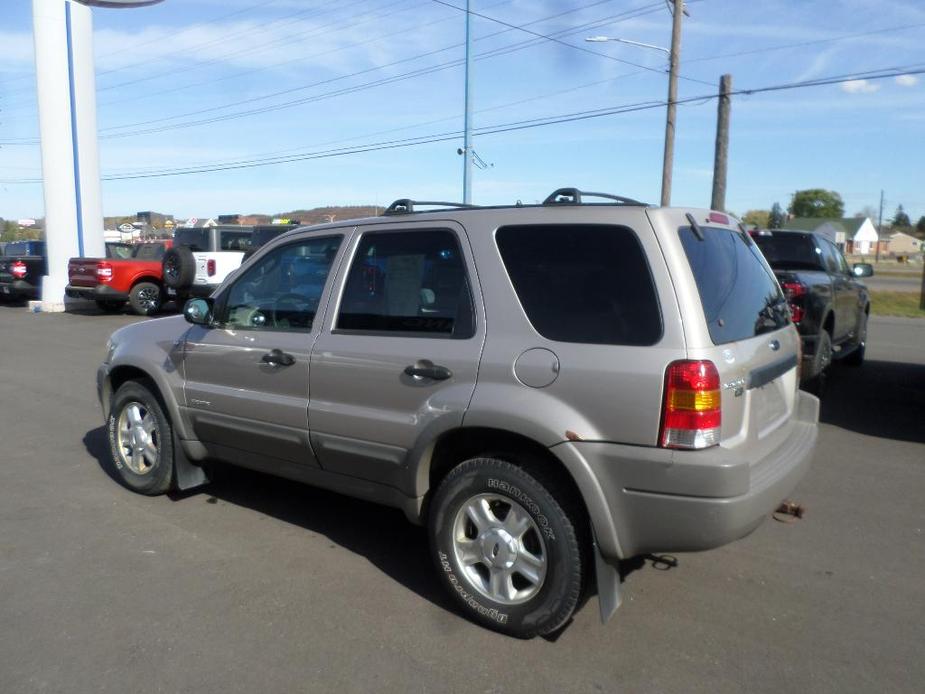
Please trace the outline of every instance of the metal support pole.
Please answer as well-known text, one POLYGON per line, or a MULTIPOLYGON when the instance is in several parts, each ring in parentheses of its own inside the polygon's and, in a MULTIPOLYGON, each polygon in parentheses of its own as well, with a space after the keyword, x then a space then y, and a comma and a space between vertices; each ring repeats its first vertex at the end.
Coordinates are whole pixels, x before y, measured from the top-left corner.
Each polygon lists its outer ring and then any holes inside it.
POLYGON ((472 165, 472 133, 471 72, 471 59, 472 49, 470 2, 467 0, 466 4, 465 49, 465 104, 464 127, 464 145, 462 153, 464 157, 463 180, 463 202, 471 205, 472 165))
POLYGON ((682 0, 673 0, 673 22, 669 72, 669 83, 662 178, 661 206, 669 206, 671 201, 672 175, 674 151, 677 92, 677 83, 681 38, 681 26, 684 9, 682 0))
POLYGON ((880 250, 880 237, 882 233, 882 224, 884 201, 884 191, 881 190, 879 214, 877 232, 877 238, 875 246, 875 262, 879 262, 880 250))
POLYGON ((732 78, 728 73, 721 77, 719 96, 713 182, 711 209, 719 211, 725 211, 729 141, 729 132, 732 78))

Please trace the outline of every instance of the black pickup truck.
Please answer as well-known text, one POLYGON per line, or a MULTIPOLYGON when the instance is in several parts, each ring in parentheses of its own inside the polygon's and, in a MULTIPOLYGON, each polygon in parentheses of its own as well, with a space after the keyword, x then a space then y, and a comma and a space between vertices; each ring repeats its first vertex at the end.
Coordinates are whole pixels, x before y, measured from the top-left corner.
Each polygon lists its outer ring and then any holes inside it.
POLYGON ((826 371, 834 358, 850 365, 861 366, 864 358, 870 302, 868 290, 857 278, 873 276, 872 265, 858 262, 851 268, 836 245, 819 234, 801 231, 776 230, 751 232, 752 237, 762 251, 775 274, 788 301, 793 321, 802 337, 803 353, 801 380, 812 388, 820 386, 826 371))
POLYGON ((3 254, 0 258, 0 299, 16 301, 27 299, 40 299, 42 277, 47 274, 47 265, 44 241, 15 241, 7 244, 3 254))

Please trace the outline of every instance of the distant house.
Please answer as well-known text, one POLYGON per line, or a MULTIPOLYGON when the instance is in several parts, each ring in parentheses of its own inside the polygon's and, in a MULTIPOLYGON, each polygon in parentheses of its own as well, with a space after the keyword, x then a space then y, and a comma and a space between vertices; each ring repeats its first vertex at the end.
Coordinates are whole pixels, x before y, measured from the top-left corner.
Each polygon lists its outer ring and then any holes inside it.
MULTIPOLYGON (((879 239, 876 228, 869 218, 794 218, 784 222, 784 228, 806 231, 812 231, 820 234, 832 241, 847 253, 868 254, 876 252, 876 245, 879 239)), ((881 252, 885 252, 888 239, 882 239, 881 244, 881 252)))
POLYGON ((215 218, 205 217, 191 217, 183 221, 179 221, 177 225, 183 227, 188 227, 209 228, 219 225, 215 218))
POLYGON ((904 232, 894 232, 889 234, 888 240, 889 242, 889 253, 896 255, 912 255, 923 251, 923 241, 911 235, 904 232))

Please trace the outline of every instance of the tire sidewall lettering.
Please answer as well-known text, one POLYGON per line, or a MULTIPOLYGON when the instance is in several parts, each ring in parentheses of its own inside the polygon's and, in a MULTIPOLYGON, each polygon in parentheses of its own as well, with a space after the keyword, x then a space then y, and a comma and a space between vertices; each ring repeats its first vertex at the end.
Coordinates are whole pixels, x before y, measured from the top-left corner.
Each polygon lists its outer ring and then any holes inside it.
POLYGON ((464 603, 479 614, 495 621, 500 624, 507 624, 509 617, 508 613, 504 613, 495 608, 490 608, 482 604, 473 597, 465 588, 456 576, 450 563, 448 554, 438 549, 438 558, 443 571, 452 588, 457 592, 464 603))
POLYGON ((556 541, 555 533, 547 517, 542 512, 538 504, 528 495, 518 487, 504 480, 493 478, 489 478, 487 483, 490 488, 500 491, 517 501, 527 509, 533 516, 543 534, 544 539, 548 541, 556 541))

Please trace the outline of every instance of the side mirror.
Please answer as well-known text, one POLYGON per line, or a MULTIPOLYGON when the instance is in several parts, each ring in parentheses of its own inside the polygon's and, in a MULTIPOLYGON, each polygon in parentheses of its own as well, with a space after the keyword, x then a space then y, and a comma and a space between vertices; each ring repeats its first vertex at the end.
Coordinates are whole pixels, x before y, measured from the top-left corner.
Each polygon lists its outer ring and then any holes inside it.
POLYGON ((207 326, 211 324, 212 318, 213 304, 212 299, 195 298, 187 300, 183 310, 183 315, 188 322, 197 325, 202 325, 207 326))
POLYGON ((873 276, 874 272, 872 264, 867 263, 854 263, 853 266, 853 273, 855 277, 868 277, 873 276))

